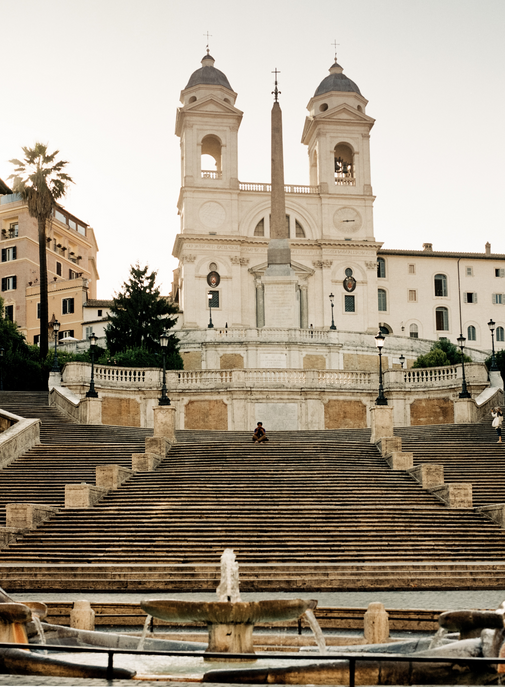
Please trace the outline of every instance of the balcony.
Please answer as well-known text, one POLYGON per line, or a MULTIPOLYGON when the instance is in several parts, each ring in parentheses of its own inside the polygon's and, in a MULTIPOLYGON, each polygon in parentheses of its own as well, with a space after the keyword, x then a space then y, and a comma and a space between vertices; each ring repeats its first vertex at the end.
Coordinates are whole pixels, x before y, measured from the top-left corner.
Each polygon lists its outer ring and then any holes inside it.
MULTIPOLYGON (((239 182, 239 189, 243 191, 267 193, 271 193, 271 183, 266 183, 239 182)), ((285 185, 284 187, 285 193, 302 194, 320 194, 320 186, 292 185, 285 185)))
POLYGON ((222 179, 222 172, 216 171, 206 170, 202 170, 201 173, 201 178, 210 179, 222 179))

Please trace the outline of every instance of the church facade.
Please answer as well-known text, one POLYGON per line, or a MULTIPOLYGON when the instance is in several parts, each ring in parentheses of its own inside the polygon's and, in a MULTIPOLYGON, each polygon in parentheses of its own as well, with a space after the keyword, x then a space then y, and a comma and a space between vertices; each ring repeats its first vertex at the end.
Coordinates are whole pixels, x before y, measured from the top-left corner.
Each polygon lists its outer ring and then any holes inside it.
POLYGON ((285 185, 285 235, 289 240, 295 318, 282 316, 284 311, 272 294, 267 255, 272 233, 272 183, 242 183, 238 177, 238 134, 243 114, 236 106, 237 96, 225 75, 214 66, 214 59, 207 53, 181 93, 181 107, 177 110, 176 132, 181 142, 181 188, 178 205, 181 224, 173 252, 180 264, 174 274, 173 295, 181 310, 178 326, 185 369, 267 368, 376 370, 377 361, 374 338, 379 328, 388 336, 384 352, 386 366, 395 367, 402 354, 410 364, 420 353, 428 350, 435 339, 446 337, 454 343, 462 333, 474 361, 483 360, 492 345, 488 322, 494 320, 497 349, 505 347, 505 255, 493 254, 488 243, 483 254, 435 252, 429 243, 420 250, 385 250, 375 238, 373 223, 373 198, 369 143, 374 120, 367 112, 368 101, 335 61, 309 101, 301 142, 307 146, 311 185, 285 185))

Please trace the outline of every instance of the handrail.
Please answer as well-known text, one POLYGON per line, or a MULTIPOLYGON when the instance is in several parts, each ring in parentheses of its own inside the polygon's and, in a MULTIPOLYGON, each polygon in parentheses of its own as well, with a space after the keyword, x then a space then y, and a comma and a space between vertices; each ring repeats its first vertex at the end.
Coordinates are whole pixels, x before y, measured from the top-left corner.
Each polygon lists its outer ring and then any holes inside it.
MULTIPOLYGON (((423 663, 450 663, 458 665, 488 665, 505 664, 505 658, 493 657, 488 658, 480 657, 422 656, 416 657, 415 654, 403 655, 384 653, 331 653, 312 655, 312 652, 301 652, 294 654, 287 653, 275 654, 262 653, 254 655, 262 659, 301 660, 309 661, 316 659, 320 661, 332 661, 345 660, 349 661, 349 687, 355 687, 355 667, 356 661, 369 661, 386 660, 394 662, 423 663)), ((0 642, 0 648, 23 649, 43 649, 58 652, 108 654, 107 679, 112 681, 113 673, 113 659, 115 654, 133 655, 175 656, 180 657, 211 658, 226 660, 236 659, 250 660, 252 654, 196 651, 168 651, 142 650, 44 644, 24 644, 0 642)))

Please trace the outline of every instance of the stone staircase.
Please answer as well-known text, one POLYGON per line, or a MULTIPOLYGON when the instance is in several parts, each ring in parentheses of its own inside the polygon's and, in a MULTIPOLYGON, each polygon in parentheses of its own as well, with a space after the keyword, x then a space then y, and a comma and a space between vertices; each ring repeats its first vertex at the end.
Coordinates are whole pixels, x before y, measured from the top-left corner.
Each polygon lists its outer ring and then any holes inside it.
POLYGON ((445 482, 471 482, 473 492, 473 503, 475 507, 501 503, 505 504, 505 444, 496 444, 497 436, 489 421, 485 424, 459 425, 443 425, 395 428, 395 434, 401 437, 403 450, 413 452, 415 465, 422 463, 443 464, 445 482))
MULTIPOLYGON (((180 591, 215 590, 219 576, 219 558, 224 548, 234 548, 241 566, 241 582, 243 591, 369 589, 502 588, 505 582, 505 531, 472 509, 448 509, 402 471, 392 471, 369 441, 369 430, 337 430, 321 432, 271 432, 269 444, 252 445, 250 432, 177 432, 178 442, 154 472, 137 473, 92 509, 62 509, 59 513, 0 552, 0 584, 11 591, 33 590, 163 590, 180 591)), ((143 439, 151 430, 74 425, 47 407, 42 422, 49 439, 0 472, 1 502, 40 502, 62 506, 64 483, 93 482, 96 464, 118 463, 129 467, 132 452, 143 452, 143 439), (53 426, 57 441, 51 442, 49 426, 53 426), (82 438, 72 442, 73 431, 82 438)), ((404 450, 415 450, 416 437, 407 431, 419 432, 418 441, 434 435, 437 445, 456 428, 446 425, 441 428, 403 428, 404 450)), ((464 426, 461 435, 484 449, 488 443, 486 426, 464 426)), ((30 416, 24 411, 11 400, 12 412, 30 416)))

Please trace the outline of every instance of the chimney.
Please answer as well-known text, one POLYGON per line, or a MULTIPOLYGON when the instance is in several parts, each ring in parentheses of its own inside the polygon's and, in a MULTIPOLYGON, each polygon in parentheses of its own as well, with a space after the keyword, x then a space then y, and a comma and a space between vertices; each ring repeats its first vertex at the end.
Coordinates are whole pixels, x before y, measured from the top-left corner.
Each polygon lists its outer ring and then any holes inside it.
POLYGON ((485 253, 486 255, 490 255, 491 253, 491 246, 490 242, 486 242, 485 247, 485 253))
POLYGON ((433 252, 433 247, 432 243, 423 243, 423 250, 427 252, 433 252))

